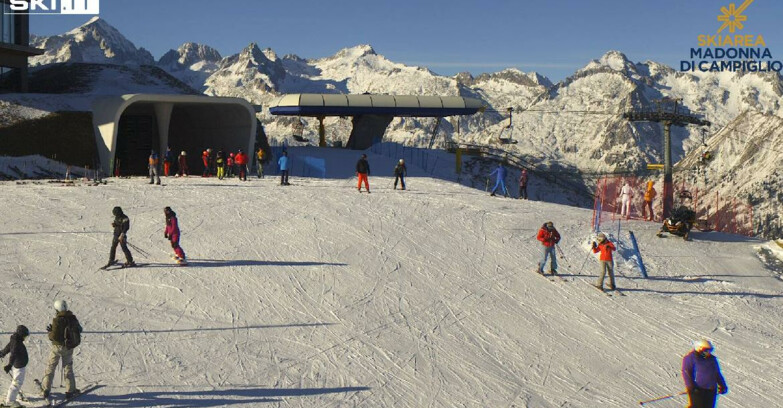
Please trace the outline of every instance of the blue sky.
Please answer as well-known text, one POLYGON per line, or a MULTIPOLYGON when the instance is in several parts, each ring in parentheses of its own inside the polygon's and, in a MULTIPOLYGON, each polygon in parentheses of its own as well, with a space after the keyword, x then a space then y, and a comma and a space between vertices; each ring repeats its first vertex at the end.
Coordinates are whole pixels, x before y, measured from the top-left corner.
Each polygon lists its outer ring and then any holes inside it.
MULTIPOLYGON (((698 34, 715 34, 721 24, 716 20, 722 6, 728 6, 731 1, 693 0, 686 1, 590 0, 443 1, 325 0, 270 1, 264 0, 101 0, 101 17, 117 28, 136 45, 146 48, 157 58, 167 51, 189 41, 214 46, 224 57, 236 53, 253 41, 282 55, 293 53, 305 58, 318 58, 332 55, 340 49, 360 44, 370 44, 380 54, 395 62, 424 66, 444 76, 466 71, 476 74, 514 67, 526 72, 536 71, 558 81, 611 49, 622 51, 633 61, 655 60, 678 68, 680 60, 687 59, 698 34)), ((754 0, 744 13, 748 18, 743 34, 762 34, 775 60, 783 58, 783 0, 754 0)), ((60 34, 84 23, 91 16, 31 16, 31 32, 40 35, 60 34)), ((744 0, 734 0, 738 8, 744 0)))

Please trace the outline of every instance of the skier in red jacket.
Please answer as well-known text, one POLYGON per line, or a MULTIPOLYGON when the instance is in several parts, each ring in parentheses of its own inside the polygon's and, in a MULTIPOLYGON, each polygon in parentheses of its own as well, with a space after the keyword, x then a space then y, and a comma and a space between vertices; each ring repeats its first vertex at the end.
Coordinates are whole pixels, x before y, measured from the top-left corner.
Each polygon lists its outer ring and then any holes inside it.
POLYGON ((608 240, 604 233, 599 233, 597 236, 597 243, 593 241, 593 245, 592 249, 593 253, 600 253, 599 259, 600 263, 600 269, 601 269, 598 282, 594 285, 600 290, 604 290, 603 285, 604 279, 608 271, 609 279, 609 290, 616 290, 613 266, 613 258, 612 251, 616 251, 616 248, 612 242, 608 240))
POLYGON ((561 238, 559 233, 555 228, 552 221, 548 221, 542 226, 537 235, 537 239, 542 242, 543 246, 542 260, 538 263, 538 273, 543 274, 543 270, 548 257, 551 257, 550 272, 553 276, 557 274, 556 246, 560 239, 561 238))
POLYGON ((178 222, 176 214, 170 207, 164 207, 164 213, 166 217, 166 225, 164 233, 164 237, 170 240, 173 249, 175 253, 174 259, 181 265, 187 265, 186 257, 184 251, 179 244, 180 231, 178 226, 178 222))
POLYGON ((239 149, 237 154, 235 155, 234 160, 239 170, 239 180, 246 181, 248 157, 243 151, 242 149, 239 149))

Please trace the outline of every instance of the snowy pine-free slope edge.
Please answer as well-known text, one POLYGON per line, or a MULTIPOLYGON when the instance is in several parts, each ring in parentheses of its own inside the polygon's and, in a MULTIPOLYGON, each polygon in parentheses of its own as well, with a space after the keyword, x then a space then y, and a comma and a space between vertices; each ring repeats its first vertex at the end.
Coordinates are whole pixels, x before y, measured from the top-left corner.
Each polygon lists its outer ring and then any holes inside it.
MULTIPOLYGON (((449 406, 623 407, 680 390, 679 361, 693 339, 704 335, 713 341, 731 392, 720 400, 720 407, 775 406, 780 381, 779 356, 782 283, 762 267, 753 252, 756 242, 720 233, 694 233, 692 242, 653 236, 659 225, 633 221, 622 225, 636 232, 651 279, 645 280, 619 256, 618 284, 628 296, 608 298, 586 285, 594 280, 598 263, 589 259, 581 271, 579 265, 587 256, 591 211, 539 202, 491 198, 486 193, 417 175, 420 170, 412 167, 406 192, 390 190, 390 177, 370 176, 372 194, 355 192, 355 179, 337 177, 351 166, 329 166, 331 179, 293 178, 291 187, 280 187, 276 176, 244 182, 210 178, 164 179, 164 186, 149 186, 144 178, 111 180, 106 186, 84 188, 0 182, 0 195, 15 205, 0 213, 2 232, 0 274, 6 287, 2 325, 9 331, 19 323, 31 326, 29 372, 42 372, 49 345, 42 328, 52 318, 51 301, 65 298, 86 329, 75 358, 78 385, 98 380, 107 386, 90 398, 72 403, 73 407, 120 403, 129 407, 182 405, 313 406, 449 406), (130 242, 150 253, 149 259, 135 250, 136 261, 152 263, 146 268, 99 272, 94 269, 105 262, 111 235, 111 208, 120 204, 131 217, 130 242), (553 283, 531 273, 541 249, 534 234, 545 220, 553 220, 563 236, 560 272, 573 282, 553 283), (171 206, 179 215, 183 246, 192 264, 187 268, 173 267, 168 243, 163 237, 163 206, 171 206)), ((292 156, 321 154, 331 163, 354 163, 356 151, 290 148, 292 156)), ((372 169, 392 168, 395 160, 369 154, 372 169)), ((668 406, 685 404, 680 398, 668 406)))

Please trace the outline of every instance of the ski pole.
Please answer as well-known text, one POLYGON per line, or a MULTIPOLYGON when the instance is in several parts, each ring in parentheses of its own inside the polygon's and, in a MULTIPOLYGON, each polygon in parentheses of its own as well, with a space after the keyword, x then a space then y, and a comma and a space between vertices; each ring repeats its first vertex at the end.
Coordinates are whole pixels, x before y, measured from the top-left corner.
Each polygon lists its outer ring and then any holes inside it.
POLYGON ((589 251, 588 251, 584 259, 583 263, 580 268, 577 274, 580 275, 586 263, 590 256, 591 252, 589 251))
POLYGON ((134 249, 134 250, 138 252, 142 255, 148 258, 150 258, 150 254, 140 248, 132 244, 128 241, 126 241, 127 245, 134 249))
POLYGON ((570 263, 565 256, 562 250, 559 246, 560 245, 556 243, 555 245, 561 257, 565 262, 569 269, 572 269, 572 267, 570 263))
POLYGON ((673 394, 645 401, 640 401, 639 404, 642 405, 663 400, 669 399, 686 394, 687 394, 687 391, 683 391, 677 394, 673 394))

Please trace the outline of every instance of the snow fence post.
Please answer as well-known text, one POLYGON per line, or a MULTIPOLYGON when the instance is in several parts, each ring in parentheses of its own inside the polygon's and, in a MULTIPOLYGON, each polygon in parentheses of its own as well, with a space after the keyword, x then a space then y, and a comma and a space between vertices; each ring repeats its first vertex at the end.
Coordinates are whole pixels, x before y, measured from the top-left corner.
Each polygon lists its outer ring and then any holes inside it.
POLYGON ((629 235, 632 242, 633 248, 637 258, 637 263, 640 269, 641 273, 644 278, 648 278, 647 271, 642 259, 638 244, 633 232, 629 230, 629 235))

